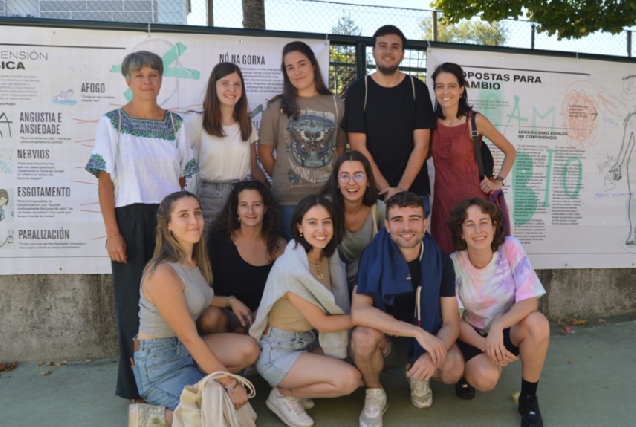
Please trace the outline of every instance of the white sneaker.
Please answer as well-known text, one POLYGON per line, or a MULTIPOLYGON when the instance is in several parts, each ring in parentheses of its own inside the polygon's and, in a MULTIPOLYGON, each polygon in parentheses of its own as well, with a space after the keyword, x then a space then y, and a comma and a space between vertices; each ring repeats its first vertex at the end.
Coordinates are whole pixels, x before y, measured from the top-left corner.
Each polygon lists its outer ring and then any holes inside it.
POLYGON ((307 414, 297 398, 283 396, 279 392, 277 388, 273 388, 270 394, 266 401, 266 406, 273 412, 287 425, 291 427, 309 427, 313 426, 314 422, 307 414))
POLYGON ((414 406, 420 409, 427 408, 431 406, 433 402, 433 394, 428 380, 421 380, 416 378, 410 377, 409 382, 411 391, 410 396, 411 401, 414 406))
POLYGON ((308 410, 313 408, 315 406, 315 402, 310 398, 299 398, 298 400, 301 405, 304 409, 308 410))
POLYGON ((383 420, 382 418, 388 407, 387 396, 384 390, 380 388, 381 389, 367 389, 366 392, 364 407, 359 418, 359 427, 383 427, 383 420))

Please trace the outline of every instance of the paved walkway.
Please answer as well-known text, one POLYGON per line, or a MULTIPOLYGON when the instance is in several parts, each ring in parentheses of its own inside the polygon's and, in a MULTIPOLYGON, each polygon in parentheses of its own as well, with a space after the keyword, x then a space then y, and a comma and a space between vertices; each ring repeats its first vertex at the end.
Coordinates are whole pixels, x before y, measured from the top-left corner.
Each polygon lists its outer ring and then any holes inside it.
MULTIPOLYGON (((539 397, 546 427, 571 427, 600 426, 623 427, 636 426, 636 320, 613 320, 601 325, 595 320, 588 326, 575 326, 573 334, 561 335, 559 325, 553 325, 548 359, 539 388, 539 397)), ((40 426, 55 427, 125 427, 127 423, 127 402, 114 396, 116 364, 111 358, 91 361, 71 361, 60 367, 37 366, 34 362, 22 364, 15 370, 0 375, 0 427, 40 426), (52 371, 51 375, 39 375, 46 370, 52 371)), ((389 408, 384 419, 384 426, 486 427, 519 426, 519 416, 509 394, 520 389, 520 362, 505 369, 503 377, 495 390, 486 394, 478 394, 474 400, 466 402, 455 398, 454 388, 433 383, 434 403, 430 409, 418 410, 408 401, 408 385, 399 369, 385 375, 383 381, 389 396, 389 408)), ((309 412, 318 427, 357 426, 357 419, 363 403, 363 392, 361 388, 352 395, 338 399, 318 400, 316 407, 309 412)), ((254 380, 258 395, 252 402, 258 415, 258 426, 285 426, 263 405, 270 388, 257 376, 254 380)))

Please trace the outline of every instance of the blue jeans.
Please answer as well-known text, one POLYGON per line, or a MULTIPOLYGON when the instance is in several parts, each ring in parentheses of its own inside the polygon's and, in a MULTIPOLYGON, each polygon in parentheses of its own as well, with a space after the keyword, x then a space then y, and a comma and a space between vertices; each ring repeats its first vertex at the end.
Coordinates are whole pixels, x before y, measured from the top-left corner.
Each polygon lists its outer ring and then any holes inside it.
POLYGON ((281 217, 281 221, 282 235, 288 243, 292 238, 291 233, 291 224, 292 216, 295 206, 280 206, 281 217))
POLYGON ((430 216, 431 209, 430 202, 430 196, 428 195, 423 195, 425 196, 421 196, 423 203, 424 207, 425 215, 427 218, 430 216))
POLYGON ((178 405, 182 391, 185 386, 195 384, 205 376, 198 369, 194 360, 188 351, 178 338, 174 337, 138 341, 138 349, 134 354, 134 364, 132 368, 140 395, 151 405, 164 406, 169 409, 173 409, 178 405))

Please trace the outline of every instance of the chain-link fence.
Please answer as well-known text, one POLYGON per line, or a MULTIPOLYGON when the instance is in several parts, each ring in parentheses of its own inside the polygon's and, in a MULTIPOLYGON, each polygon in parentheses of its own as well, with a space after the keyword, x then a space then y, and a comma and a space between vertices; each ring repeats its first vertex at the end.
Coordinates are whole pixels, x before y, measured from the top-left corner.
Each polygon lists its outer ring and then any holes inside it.
MULTIPOLYGON (((558 40, 541 33, 536 33, 534 24, 528 21, 507 20, 490 24, 477 19, 450 26, 443 25, 440 21, 441 14, 430 10, 358 5, 312 0, 264 0, 265 7, 266 29, 330 34, 334 33, 371 36, 378 27, 385 24, 394 24, 401 28, 409 39, 505 46, 517 48, 554 50, 626 56, 631 56, 631 32, 627 31, 616 35, 597 33, 578 40, 558 40)), ((243 28, 242 0, 4 0, 0 0, 0 16, 10 16, 62 19, 200 25, 212 25, 219 27, 243 28), (212 8, 209 14, 209 4, 212 8)))

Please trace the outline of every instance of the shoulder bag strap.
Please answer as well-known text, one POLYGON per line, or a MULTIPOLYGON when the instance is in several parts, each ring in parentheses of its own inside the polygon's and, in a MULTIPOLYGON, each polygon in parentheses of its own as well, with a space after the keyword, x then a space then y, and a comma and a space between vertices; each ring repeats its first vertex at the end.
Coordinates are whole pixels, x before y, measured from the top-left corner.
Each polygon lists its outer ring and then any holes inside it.
POLYGON ((477 128, 475 118, 477 114, 476 112, 472 112, 470 119, 471 130, 471 134, 474 144, 476 161, 478 166, 480 178, 483 176, 485 176, 483 162, 481 154, 481 150, 479 141, 477 128))

